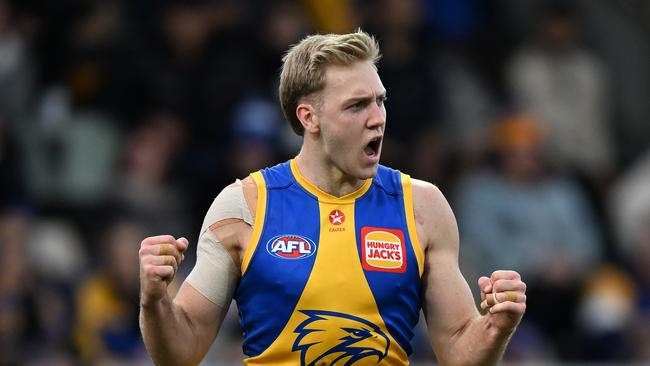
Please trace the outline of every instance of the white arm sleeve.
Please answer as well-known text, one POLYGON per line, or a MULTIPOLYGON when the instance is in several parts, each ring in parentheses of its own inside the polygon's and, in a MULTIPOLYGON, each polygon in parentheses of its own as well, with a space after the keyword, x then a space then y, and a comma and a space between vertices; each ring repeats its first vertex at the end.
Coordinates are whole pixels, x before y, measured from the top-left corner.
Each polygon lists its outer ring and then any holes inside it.
POLYGON ((222 307, 228 307, 232 298, 240 276, 240 272, 232 257, 219 241, 210 229, 210 225, 225 219, 240 219, 252 226, 251 214, 244 200, 242 184, 227 187, 217 196, 206 214, 201 230, 197 247, 197 258, 195 266, 186 279, 190 285, 215 304, 222 307))

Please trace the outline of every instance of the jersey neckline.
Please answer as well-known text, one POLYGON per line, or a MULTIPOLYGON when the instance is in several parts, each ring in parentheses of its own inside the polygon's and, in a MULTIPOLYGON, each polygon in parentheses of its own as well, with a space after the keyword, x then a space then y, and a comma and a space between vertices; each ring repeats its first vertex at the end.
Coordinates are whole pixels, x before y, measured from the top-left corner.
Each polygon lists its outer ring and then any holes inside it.
POLYGON ((368 191, 372 184, 373 178, 366 179, 364 183, 356 190, 350 193, 340 197, 335 196, 322 190, 318 187, 306 179, 301 173, 294 158, 290 159, 290 165, 291 171, 293 176, 299 185, 308 192, 316 197, 320 201, 334 203, 353 203, 358 198, 364 195, 368 191))

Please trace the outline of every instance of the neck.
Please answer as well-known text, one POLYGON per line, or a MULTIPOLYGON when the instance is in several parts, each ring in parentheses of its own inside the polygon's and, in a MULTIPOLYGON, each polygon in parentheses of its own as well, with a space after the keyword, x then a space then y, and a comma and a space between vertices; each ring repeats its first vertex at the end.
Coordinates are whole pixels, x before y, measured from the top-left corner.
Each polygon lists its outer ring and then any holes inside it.
POLYGON ((324 154, 311 152, 304 144, 300 152, 295 159, 298 168, 303 177, 321 190, 336 197, 342 197, 355 191, 362 186, 365 180, 348 175, 335 165, 328 159, 326 159, 324 154))

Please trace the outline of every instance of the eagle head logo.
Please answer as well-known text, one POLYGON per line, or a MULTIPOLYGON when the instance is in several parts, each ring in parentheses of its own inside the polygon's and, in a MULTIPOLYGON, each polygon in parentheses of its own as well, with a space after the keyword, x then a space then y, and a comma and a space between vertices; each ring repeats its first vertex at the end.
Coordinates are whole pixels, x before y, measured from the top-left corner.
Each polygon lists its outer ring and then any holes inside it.
POLYGON ((331 311, 309 310, 300 310, 301 313, 306 314, 308 318, 298 325, 294 331, 298 336, 294 343, 292 351, 301 351, 301 366, 325 366, 340 365, 349 366, 361 359, 368 357, 376 356, 378 364, 387 355, 390 344, 388 337, 374 324, 364 319, 347 314, 331 311))

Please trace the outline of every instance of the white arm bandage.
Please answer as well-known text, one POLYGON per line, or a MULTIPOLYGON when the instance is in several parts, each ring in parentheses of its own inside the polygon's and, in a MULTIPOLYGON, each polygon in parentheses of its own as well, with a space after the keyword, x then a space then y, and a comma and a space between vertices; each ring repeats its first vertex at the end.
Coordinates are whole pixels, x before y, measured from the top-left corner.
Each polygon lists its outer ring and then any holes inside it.
POLYGON ((219 241, 209 227, 214 224, 227 219, 240 219, 252 226, 251 214, 245 201, 241 183, 237 180, 238 184, 227 187, 217 196, 206 214, 202 227, 197 247, 197 256, 196 265, 186 279, 189 284, 212 302, 221 307, 228 307, 232 298, 240 276, 240 272, 232 257, 219 241))

